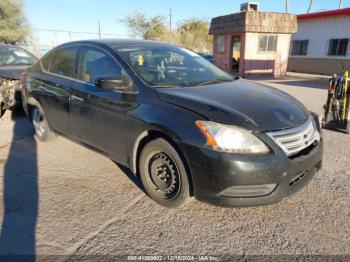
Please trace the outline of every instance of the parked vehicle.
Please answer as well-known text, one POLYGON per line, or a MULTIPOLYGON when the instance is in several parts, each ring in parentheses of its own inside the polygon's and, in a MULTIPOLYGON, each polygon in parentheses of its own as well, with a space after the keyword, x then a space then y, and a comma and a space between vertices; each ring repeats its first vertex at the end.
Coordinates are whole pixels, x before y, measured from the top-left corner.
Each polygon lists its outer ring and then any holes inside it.
POLYGON ((33 65, 38 59, 31 54, 27 51, 22 48, 16 46, 10 45, 0 44, 0 119, 4 113, 8 109, 13 109, 20 105, 21 105, 21 84, 20 77, 22 73, 26 71, 28 67, 33 65))
POLYGON ((322 142, 318 117, 308 112, 304 106, 294 98, 273 88, 247 80, 234 78, 192 51, 163 43, 139 40, 99 40, 67 43, 52 50, 31 69, 24 80, 23 105, 32 121, 38 138, 46 142, 55 132, 102 152, 115 161, 128 167, 135 175, 139 175, 146 193, 158 203, 167 207, 179 206, 192 196, 202 201, 223 206, 248 206, 274 203, 302 188, 322 166, 322 142))
POLYGON ((212 63, 214 62, 214 56, 208 53, 198 53, 198 54, 207 60, 212 63))

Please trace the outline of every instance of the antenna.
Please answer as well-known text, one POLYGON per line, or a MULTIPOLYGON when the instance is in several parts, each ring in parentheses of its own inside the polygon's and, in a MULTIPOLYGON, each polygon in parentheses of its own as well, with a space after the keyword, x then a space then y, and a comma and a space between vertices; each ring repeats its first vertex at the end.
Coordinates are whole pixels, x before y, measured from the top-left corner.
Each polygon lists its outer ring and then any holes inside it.
POLYGON ((309 5, 307 13, 311 13, 310 12, 313 2, 313 0, 310 0, 309 3, 309 5))

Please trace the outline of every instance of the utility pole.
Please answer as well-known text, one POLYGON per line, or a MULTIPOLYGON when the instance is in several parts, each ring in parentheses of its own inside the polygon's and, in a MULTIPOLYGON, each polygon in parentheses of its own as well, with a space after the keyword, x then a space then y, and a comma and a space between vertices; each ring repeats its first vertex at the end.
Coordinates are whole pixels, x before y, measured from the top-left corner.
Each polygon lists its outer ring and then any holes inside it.
POLYGON ((71 42, 72 41, 72 37, 71 32, 67 33, 69 34, 69 38, 71 42))
POLYGON ((171 32, 172 30, 172 8, 170 8, 169 19, 169 28, 171 32))
POLYGON ((98 20, 98 34, 100 40, 101 38, 101 27, 100 20, 98 20))
POLYGON ((285 12, 288 13, 288 0, 285 0, 285 12))
POLYGON ((58 45, 58 42, 57 31, 54 31, 55 43, 55 45, 58 45))
POLYGON ((339 9, 341 9, 343 5, 343 0, 340 0, 339 5, 339 9))
POLYGON ((307 13, 311 13, 310 12, 313 2, 313 0, 310 0, 309 3, 309 5, 307 13))

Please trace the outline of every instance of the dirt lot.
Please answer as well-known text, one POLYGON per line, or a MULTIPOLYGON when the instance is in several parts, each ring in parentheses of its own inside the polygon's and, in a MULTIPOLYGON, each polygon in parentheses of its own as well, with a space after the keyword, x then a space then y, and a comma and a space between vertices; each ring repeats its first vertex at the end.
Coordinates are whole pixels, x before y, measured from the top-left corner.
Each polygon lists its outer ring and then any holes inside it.
MULTIPOLYGON (((3 217, 0 240, 0 253, 49 255, 96 255, 187 255, 191 254, 204 255, 253 255, 264 254, 268 255, 285 254, 350 255, 350 136, 336 132, 324 131, 325 148, 323 169, 308 186, 295 195, 275 205, 254 208, 234 209, 217 208, 194 200, 181 209, 173 210, 165 209, 152 202, 139 188, 136 181, 132 179, 116 164, 103 156, 61 137, 49 143, 42 143, 33 138, 31 125, 25 117, 7 113, 0 121, 1 132, 0 139, 0 216, 3 217)), ((305 104, 309 109, 320 113, 326 96, 326 82, 320 80, 290 79, 283 80, 263 80, 295 96, 305 104)))

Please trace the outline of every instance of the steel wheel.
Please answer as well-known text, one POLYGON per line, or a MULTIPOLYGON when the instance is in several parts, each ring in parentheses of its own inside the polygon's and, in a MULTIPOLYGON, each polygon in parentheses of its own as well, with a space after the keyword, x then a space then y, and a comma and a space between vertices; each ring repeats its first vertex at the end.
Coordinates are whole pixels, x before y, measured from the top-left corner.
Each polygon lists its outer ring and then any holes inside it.
POLYGON ((169 142, 162 138, 158 138, 148 143, 143 149, 140 155, 139 162, 139 175, 147 195, 160 205, 171 208, 180 206, 190 199, 190 185, 187 170, 185 167, 185 163, 180 156, 177 150, 169 142))
POLYGON ((174 161, 170 156, 163 152, 153 152, 150 156, 148 164, 148 175, 153 186, 155 192, 161 197, 165 199, 171 199, 177 196, 180 186, 180 181, 179 172, 177 167, 174 161))

